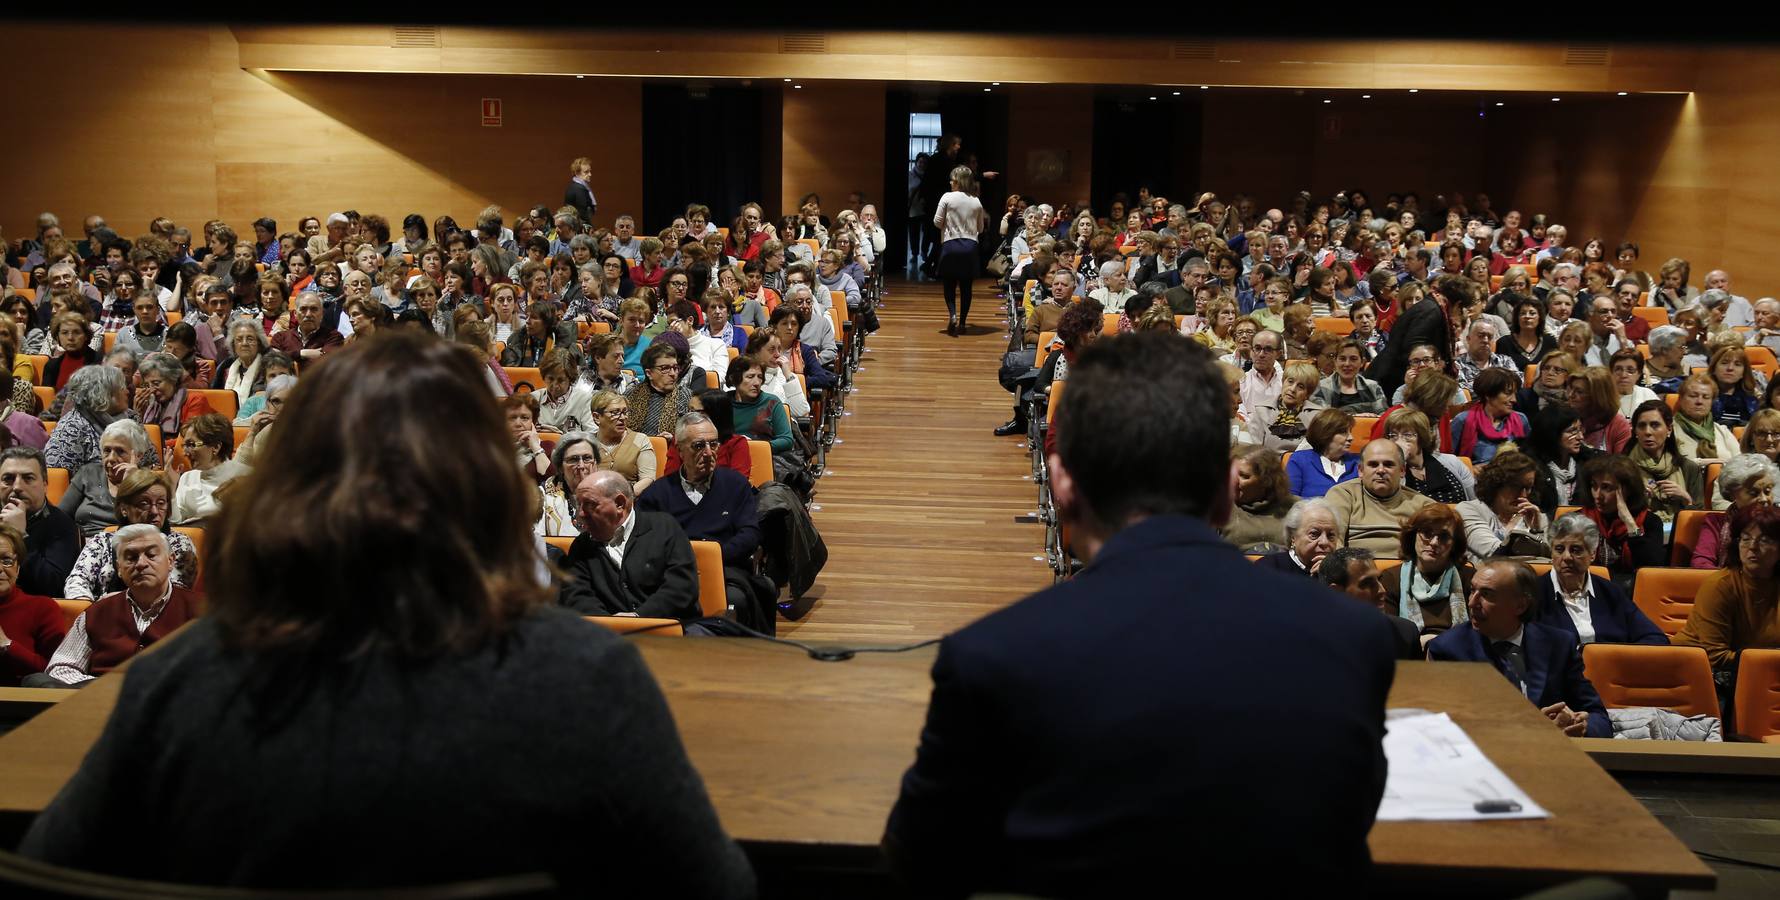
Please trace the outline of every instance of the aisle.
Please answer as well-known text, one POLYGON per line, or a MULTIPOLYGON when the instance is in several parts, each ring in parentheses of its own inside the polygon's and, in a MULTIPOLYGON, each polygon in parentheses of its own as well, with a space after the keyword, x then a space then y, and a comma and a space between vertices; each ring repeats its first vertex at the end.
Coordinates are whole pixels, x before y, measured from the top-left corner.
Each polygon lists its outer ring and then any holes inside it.
POLYGON ((955 338, 945 335, 945 306, 938 284, 892 282, 881 317, 882 330, 870 338, 839 435, 842 441, 828 456, 829 473, 819 482, 814 517, 829 550, 829 562, 810 594, 820 598, 801 622, 780 621, 780 635, 827 642, 898 643, 941 636, 1050 583, 1044 562, 1042 526, 1014 521, 1036 509, 1036 496, 1019 438, 995 438, 990 431, 1009 417, 1012 397, 995 379, 1007 338, 993 293, 974 302, 972 334, 955 338))

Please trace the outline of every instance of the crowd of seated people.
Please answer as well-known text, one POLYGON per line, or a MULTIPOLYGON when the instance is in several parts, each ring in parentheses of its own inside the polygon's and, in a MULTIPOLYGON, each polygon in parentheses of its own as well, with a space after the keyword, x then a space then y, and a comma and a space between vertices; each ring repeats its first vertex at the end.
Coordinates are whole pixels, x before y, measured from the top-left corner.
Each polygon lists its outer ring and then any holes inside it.
MULTIPOLYGON (((709 208, 694 203, 656 236, 638 236, 632 215, 601 228, 573 206, 530 209, 509 225, 499 207, 483 209, 472 227, 410 213, 395 236, 385 217, 343 211, 284 232, 269 218, 242 232, 216 219, 197 233, 159 217, 140 238, 125 238, 98 216, 87 218, 85 240, 68 240, 54 215, 41 216, 35 237, 5 245, 0 271, 0 310, 13 327, 0 330, 5 509, 0 518, 18 537, 8 589, 19 596, 91 601, 93 618, 72 631, 98 643, 100 620, 163 633, 197 607, 181 599, 171 619, 148 597, 106 602, 133 589, 123 539, 139 524, 156 530, 167 583, 195 591, 200 547, 193 537, 216 516, 278 434, 301 426, 280 419, 302 375, 378 333, 411 331, 441 339, 474 357, 508 424, 516 464, 536 486, 534 537, 575 539, 594 520, 623 537, 631 528, 589 513, 588 490, 606 505, 637 505, 650 523, 666 515, 688 561, 691 539, 722 543, 731 620, 770 632, 777 612, 770 580, 763 584, 755 482, 803 484, 789 503, 773 498, 773 522, 806 521, 816 447, 835 422, 816 420, 824 396, 834 403, 857 358, 854 321, 876 304, 883 234, 869 205, 828 220, 813 196, 805 201, 822 226, 781 236, 758 204, 744 204, 729 229, 712 222, 709 208), (775 471, 756 472, 755 441, 769 446, 775 471), (57 502, 50 502, 51 482, 63 478, 57 502)), ((38 628, 34 601, 0 606, 18 616, 18 657, 33 664, 5 670, 9 685, 48 669, 62 632, 38 628)), ((78 684, 122 661, 69 645, 53 680, 78 684)), ((656 610, 603 594, 613 583, 599 583, 600 603, 563 602, 596 616, 656 610)), ((695 595, 661 607, 688 621, 702 617, 695 595)))
MULTIPOLYGON (((1629 600, 1640 569, 1685 564, 1727 573, 1677 642, 1709 646, 1720 670, 1728 663, 1721 647, 1780 646, 1771 560, 1748 556, 1769 547, 1749 513, 1772 509, 1780 445, 1780 401, 1774 347, 1780 347, 1780 300, 1740 298, 1721 269, 1691 288, 1688 260, 1667 259, 1653 275, 1640 270, 1637 244, 1569 243, 1566 228, 1467 208, 1459 197, 1442 209, 1423 210, 1415 197, 1396 197, 1381 211, 1354 206, 1352 193, 1319 200, 1304 192, 1288 208, 1260 210, 1248 196, 1226 205, 1208 194, 1198 204, 1099 219, 1078 209, 1062 220, 1047 205, 1010 206, 1016 263, 1005 284, 1012 337, 1001 380, 1019 396, 1015 417, 995 433, 1055 437, 1043 421, 1046 391, 1060 377, 1044 370, 1050 359, 1072 359, 1103 312, 1166 296, 1178 327, 1221 362, 1232 386, 1232 479, 1238 504, 1223 535, 1265 566, 1313 575, 1357 596, 1370 589, 1365 562, 1344 555, 1340 572, 1318 573, 1323 561, 1348 548, 1381 561, 1383 609, 1416 626, 1424 644, 1468 621, 1479 573, 1490 569, 1489 591, 1514 598, 1512 620, 1550 621, 1578 642, 1669 642, 1629 600), (1496 561, 1551 565, 1535 585, 1496 561), (1685 543, 1676 544, 1681 521, 1690 522, 1685 543), (1047 332, 1063 344, 1036 347, 1047 332)), ((1509 631, 1499 608, 1491 625, 1442 644, 1444 658, 1472 658, 1473 643, 1509 631)), ((1569 732, 1594 734, 1606 724, 1567 713, 1551 717, 1569 732)), ((1068 549, 1052 541, 1052 564, 1064 578, 1073 568, 1068 549)), ((1580 711, 1587 696, 1546 699, 1580 711)), ((1528 653, 1550 650, 1547 634, 1524 645, 1528 653)))

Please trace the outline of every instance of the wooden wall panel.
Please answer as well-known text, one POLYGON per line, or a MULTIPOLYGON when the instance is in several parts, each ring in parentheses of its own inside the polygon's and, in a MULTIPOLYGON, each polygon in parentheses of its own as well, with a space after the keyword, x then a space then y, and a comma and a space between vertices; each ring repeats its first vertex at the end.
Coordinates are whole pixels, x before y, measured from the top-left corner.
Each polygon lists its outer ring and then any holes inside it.
MULTIPOLYGON (((1020 85, 1009 88, 1008 125, 1010 140, 1006 174, 1007 192, 1023 193, 1056 201, 1074 202, 1089 198, 1093 163, 1094 88, 1074 85, 1038 86, 1020 85), (1030 151, 1053 150, 1068 154, 1067 176, 1062 181, 1043 181, 1031 164, 1030 151)), ((1001 210, 991 210, 992 220, 999 216, 1001 210)))
POLYGON ((787 214, 794 213, 800 196, 813 191, 821 195, 824 213, 831 216, 844 207, 848 192, 859 191, 874 199, 884 183, 885 86, 877 82, 827 82, 807 85, 801 90, 783 90, 781 185, 780 209, 787 214))

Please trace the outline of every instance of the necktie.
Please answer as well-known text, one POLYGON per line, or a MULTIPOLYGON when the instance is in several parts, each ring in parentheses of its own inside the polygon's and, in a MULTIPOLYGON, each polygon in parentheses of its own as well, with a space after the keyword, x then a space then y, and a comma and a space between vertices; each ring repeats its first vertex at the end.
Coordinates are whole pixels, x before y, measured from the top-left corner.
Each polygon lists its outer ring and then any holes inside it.
POLYGON ((1507 640, 1495 642, 1493 648, 1502 664, 1503 673, 1508 675, 1524 695, 1526 691, 1524 654, 1521 647, 1507 640))

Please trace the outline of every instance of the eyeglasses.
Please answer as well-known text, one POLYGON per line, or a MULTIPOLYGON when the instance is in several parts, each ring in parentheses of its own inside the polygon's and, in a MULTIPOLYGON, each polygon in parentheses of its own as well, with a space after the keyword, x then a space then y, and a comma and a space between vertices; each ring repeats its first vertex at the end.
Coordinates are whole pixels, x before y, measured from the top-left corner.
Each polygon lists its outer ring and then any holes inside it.
POLYGON ((690 449, 697 453, 714 452, 721 447, 721 442, 717 440, 696 440, 689 443, 690 449))
POLYGON ((609 417, 618 418, 628 417, 628 407, 617 407, 605 410, 601 413, 609 417))
POLYGON ((1413 358, 1408 361, 1408 365, 1411 367, 1430 365, 1437 363, 1437 357, 1423 357, 1413 358))
POLYGON ((1443 531, 1435 531, 1426 530, 1417 532, 1418 537, 1431 543, 1451 543, 1454 539, 1451 533, 1443 531))
POLYGON ((1278 347, 1266 346, 1256 344, 1252 346, 1252 352, 1261 353, 1278 353, 1278 347))
POLYGON ((1739 540, 1739 547, 1767 550, 1772 550, 1780 547, 1780 542, 1768 536, 1756 533, 1744 533, 1739 540))
POLYGON ((0 556, 0 568, 9 569, 16 569, 19 565, 19 561, 16 557, 8 556, 0 556))
POLYGON ((1756 431, 1753 435, 1754 440, 1767 441, 1780 441, 1780 432, 1764 430, 1765 431, 1756 431))
POLYGON ((571 456, 565 456, 564 461, 565 465, 572 466, 587 466, 595 464, 597 460, 592 454, 576 454, 571 456))
POLYGON ((140 499, 135 501, 131 505, 136 508, 144 510, 152 510, 158 512, 165 512, 170 508, 170 504, 168 500, 164 499, 155 500, 147 499, 140 499))
POLYGON ((680 371, 680 366, 677 364, 662 364, 650 368, 649 371, 665 374, 672 373, 676 373, 680 371))
POLYGON ((682 279, 673 279, 668 282, 669 286, 674 287, 686 287, 689 285, 689 281, 682 279))

